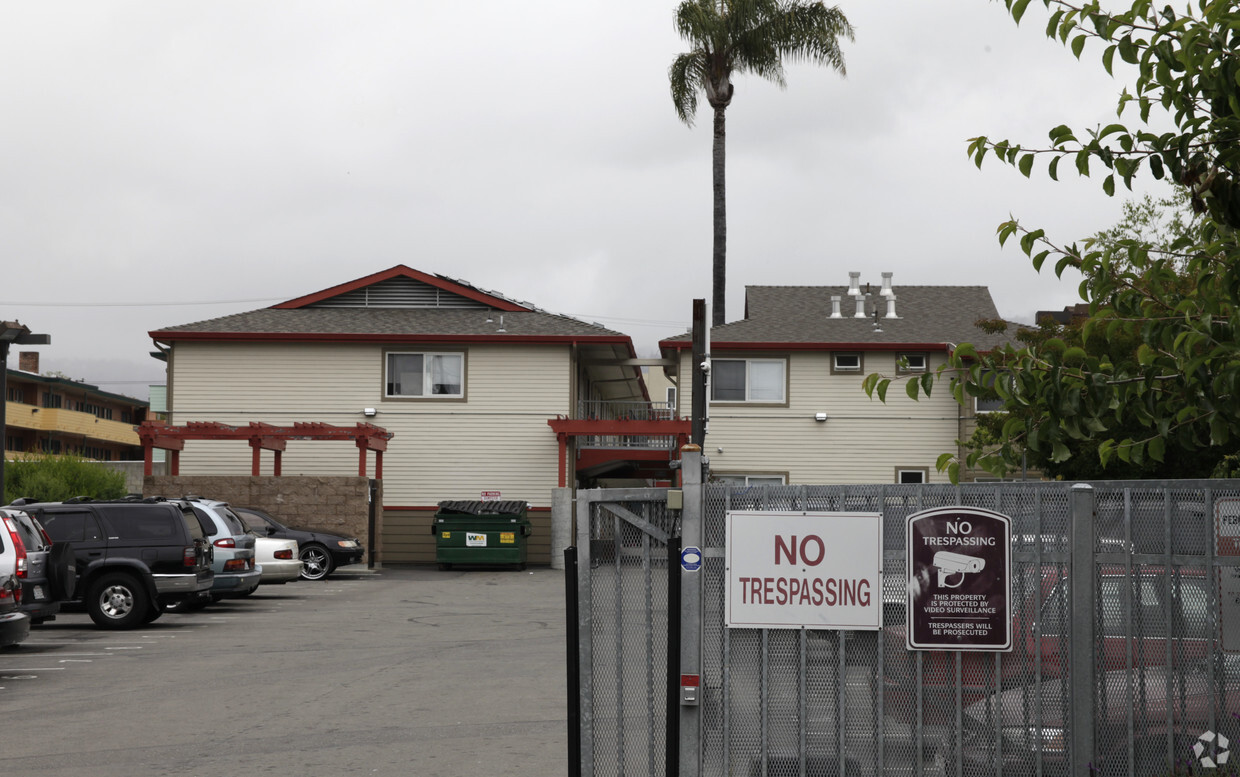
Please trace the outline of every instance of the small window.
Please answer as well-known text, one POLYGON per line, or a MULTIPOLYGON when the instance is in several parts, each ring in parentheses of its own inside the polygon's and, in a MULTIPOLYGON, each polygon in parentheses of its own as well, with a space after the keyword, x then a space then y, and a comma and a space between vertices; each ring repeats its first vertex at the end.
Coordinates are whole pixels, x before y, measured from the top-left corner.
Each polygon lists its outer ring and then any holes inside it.
POLYGON ((460 353, 403 353, 391 352, 386 355, 386 397, 419 397, 460 398, 464 396, 464 355, 460 353))
POLYGON ((861 353, 834 353, 832 360, 832 373, 860 373, 863 368, 863 361, 861 353))
POLYGON ((926 372, 928 367, 928 361, 926 353, 901 353, 898 358, 901 362, 899 366, 899 372, 910 373, 919 373, 926 372))
POLYGON ((928 482, 928 468, 898 468, 896 471, 896 482, 900 484, 922 484, 928 482))
POLYGON ((977 397, 975 400, 975 414, 981 414, 1004 411, 1004 400, 997 398, 985 398, 977 397))
POLYGON ((785 477, 781 475, 755 475, 733 474, 719 474, 711 477, 716 482, 736 486, 781 486, 785 484, 785 477))
POLYGON ((711 400, 718 402, 762 402, 781 403, 785 401, 785 361, 781 359, 714 359, 711 366, 711 400))

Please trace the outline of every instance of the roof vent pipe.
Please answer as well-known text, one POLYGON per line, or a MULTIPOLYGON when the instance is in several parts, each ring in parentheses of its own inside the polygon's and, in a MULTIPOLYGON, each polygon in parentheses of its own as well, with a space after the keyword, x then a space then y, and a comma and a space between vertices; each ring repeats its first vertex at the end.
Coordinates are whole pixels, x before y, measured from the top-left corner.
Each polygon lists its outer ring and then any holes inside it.
POLYGON ((865 308, 866 296, 859 295, 855 297, 856 305, 856 309, 854 318, 861 319, 866 318, 865 308))
POLYGON ((897 297, 894 293, 887 297, 887 307, 886 318, 891 319, 898 318, 896 311, 896 303, 897 297))
POLYGON ((852 296, 859 296, 861 293, 859 286, 861 272, 850 272, 849 275, 850 280, 849 283, 848 294, 852 296))
POLYGON ((830 318, 834 319, 838 319, 842 318, 841 309, 841 295, 831 295, 831 311, 830 318))
POLYGON ((892 282, 893 272, 882 272, 882 284, 881 295, 889 298, 894 296, 894 292, 892 288, 892 282))

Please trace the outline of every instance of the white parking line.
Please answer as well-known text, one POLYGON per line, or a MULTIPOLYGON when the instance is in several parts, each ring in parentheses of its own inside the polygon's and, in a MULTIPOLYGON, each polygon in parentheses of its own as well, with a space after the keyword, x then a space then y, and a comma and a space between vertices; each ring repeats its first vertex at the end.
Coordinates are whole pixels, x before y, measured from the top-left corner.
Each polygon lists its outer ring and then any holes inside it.
POLYGON ((104 650, 142 650, 144 646, 118 646, 116 647, 105 647, 104 650))
POLYGON ((8 673, 13 672, 27 672, 50 671, 60 671, 64 669, 64 667, 50 667, 46 668, 24 668, 16 669, 12 668, 8 669, 1 675, 7 679, 25 679, 13 676, 8 673))
POLYGON ((94 662, 90 659, 60 659, 58 663, 91 663, 94 662))

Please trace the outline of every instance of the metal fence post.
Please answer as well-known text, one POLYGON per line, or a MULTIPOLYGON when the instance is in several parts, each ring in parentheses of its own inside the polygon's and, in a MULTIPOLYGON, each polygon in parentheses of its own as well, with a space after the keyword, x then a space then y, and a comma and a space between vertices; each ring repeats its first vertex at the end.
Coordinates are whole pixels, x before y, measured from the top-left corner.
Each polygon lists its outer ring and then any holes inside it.
POLYGON ((1075 777, 1090 777, 1095 750, 1094 718, 1096 685, 1095 670, 1095 611, 1097 606, 1096 585, 1094 522, 1096 506, 1094 489, 1091 485, 1079 483, 1072 487, 1071 497, 1070 552, 1070 633, 1069 637, 1070 665, 1069 683, 1071 726, 1071 774, 1075 777))
MULTIPOLYGON (((701 674, 702 606, 701 570, 688 571, 681 569, 680 621, 681 629, 680 674, 701 674)), ((681 530, 682 547, 702 547, 705 505, 702 478, 702 454, 699 446, 691 444, 683 447, 681 455, 683 479, 683 504, 681 530)), ((680 738, 679 777, 699 777, 701 770, 701 707, 682 704, 679 708, 680 724, 680 738)), ((703 694, 704 687, 699 687, 699 705, 703 694)))
POLYGON ((581 777, 581 714, 579 603, 578 559, 576 546, 570 546, 564 549, 564 561, 566 592, 566 653, 568 736, 568 777, 581 777))
POLYGON ((577 669, 579 680, 579 732, 580 774, 588 776, 594 775, 594 711, 593 613, 594 603, 590 571, 593 565, 592 550, 591 546, 593 514, 591 506, 593 491, 579 491, 577 507, 577 536, 578 626, 579 657, 577 669))

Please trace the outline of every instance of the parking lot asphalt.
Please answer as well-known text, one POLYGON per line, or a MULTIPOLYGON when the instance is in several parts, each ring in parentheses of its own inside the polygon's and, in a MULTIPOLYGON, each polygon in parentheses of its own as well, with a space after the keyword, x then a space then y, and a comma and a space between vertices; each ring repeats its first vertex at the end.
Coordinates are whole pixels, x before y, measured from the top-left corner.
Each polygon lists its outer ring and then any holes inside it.
POLYGON ((352 571, 347 566, 325 581, 263 587, 247 599, 224 601, 194 613, 170 613, 144 628, 123 632, 97 631, 85 614, 69 613, 34 629, 27 643, 0 651, 0 773, 52 776, 217 775, 565 775, 567 738, 563 572, 546 568, 441 572, 429 567, 352 571))

